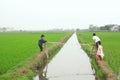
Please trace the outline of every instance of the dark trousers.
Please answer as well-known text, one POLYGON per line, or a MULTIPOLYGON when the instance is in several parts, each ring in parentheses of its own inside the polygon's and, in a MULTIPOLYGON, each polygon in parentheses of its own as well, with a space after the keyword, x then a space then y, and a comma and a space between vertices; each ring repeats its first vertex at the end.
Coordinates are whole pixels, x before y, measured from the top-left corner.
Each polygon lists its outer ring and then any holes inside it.
POLYGON ((97 42, 96 43, 96 51, 98 48, 98 42, 101 42, 99 41, 97 42))
POLYGON ((39 44, 40 51, 43 51, 43 47, 40 45, 39 44))

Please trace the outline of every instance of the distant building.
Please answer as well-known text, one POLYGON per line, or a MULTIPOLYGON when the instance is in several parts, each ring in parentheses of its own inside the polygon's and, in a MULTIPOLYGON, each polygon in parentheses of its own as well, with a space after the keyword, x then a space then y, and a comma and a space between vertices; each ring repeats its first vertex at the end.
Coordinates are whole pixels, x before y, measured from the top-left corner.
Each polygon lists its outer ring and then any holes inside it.
POLYGON ((109 31, 115 32, 119 32, 120 28, 120 26, 119 25, 115 25, 109 29, 111 30, 109 31))
POLYGON ((2 28, 0 28, 0 32, 4 32, 4 29, 2 28))
POLYGON ((89 30, 92 31, 97 31, 101 29, 97 26, 91 24, 90 26, 89 24, 89 30))
POLYGON ((0 32, 10 32, 14 31, 14 28, 10 27, 2 27, 4 28, 0 28, 0 32))
POLYGON ((5 30, 5 32, 9 32, 13 31, 13 28, 11 27, 6 27, 5 30))

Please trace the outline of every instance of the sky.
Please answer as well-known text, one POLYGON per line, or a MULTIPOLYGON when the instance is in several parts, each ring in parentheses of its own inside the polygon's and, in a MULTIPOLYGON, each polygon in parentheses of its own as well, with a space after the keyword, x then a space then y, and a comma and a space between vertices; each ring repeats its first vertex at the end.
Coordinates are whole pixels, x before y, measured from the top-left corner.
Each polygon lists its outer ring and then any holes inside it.
POLYGON ((120 4, 119 6, 120 0, 0 0, 0 27, 12 27, 15 29, 20 30, 18 29, 25 30, 45 30, 57 28, 60 29, 74 29, 78 28, 81 29, 85 29, 89 28, 89 25, 92 24, 98 26, 102 26, 108 24, 120 24, 120 4))

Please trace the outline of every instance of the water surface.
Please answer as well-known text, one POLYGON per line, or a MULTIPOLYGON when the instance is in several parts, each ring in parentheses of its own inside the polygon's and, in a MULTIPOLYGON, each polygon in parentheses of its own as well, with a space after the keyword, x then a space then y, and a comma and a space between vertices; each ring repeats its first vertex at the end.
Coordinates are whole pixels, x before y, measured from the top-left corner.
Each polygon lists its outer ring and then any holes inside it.
POLYGON ((82 48, 81 50, 81 47, 77 39, 77 38, 76 34, 73 34, 72 36, 66 43, 58 53, 52 60, 49 64, 47 64, 45 68, 33 79, 36 80, 95 80, 95 76, 93 75, 94 73, 91 67, 90 61, 88 56, 87 55, 83 50, 82 48))

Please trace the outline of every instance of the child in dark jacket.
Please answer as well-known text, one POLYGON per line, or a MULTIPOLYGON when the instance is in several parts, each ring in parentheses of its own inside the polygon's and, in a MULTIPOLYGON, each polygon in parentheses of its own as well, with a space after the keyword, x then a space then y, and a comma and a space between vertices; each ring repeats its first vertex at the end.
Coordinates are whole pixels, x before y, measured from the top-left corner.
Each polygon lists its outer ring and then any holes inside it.
POLYGON ((48 41, 44 40, 44 35, 42 33, 41 37, 38 42, 38 45, 40 49, 40 51, 43 51, 43 45, 42 47, 43 43, 45 43, 48 41))

